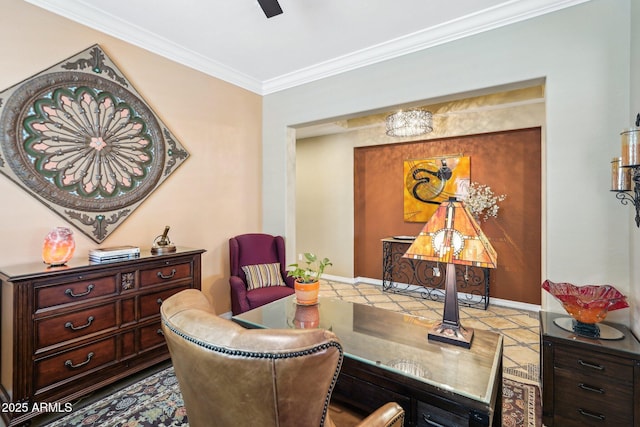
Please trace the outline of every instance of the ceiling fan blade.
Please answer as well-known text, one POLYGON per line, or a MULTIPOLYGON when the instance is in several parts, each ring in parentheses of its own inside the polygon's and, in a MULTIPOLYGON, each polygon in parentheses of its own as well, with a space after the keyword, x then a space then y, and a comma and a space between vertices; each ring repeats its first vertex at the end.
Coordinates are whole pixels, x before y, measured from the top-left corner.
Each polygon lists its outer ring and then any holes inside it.
POLYGON ((281 14, 283 12, 277 0, 258 0, 258 4, 259 3, 267 18, 270 18, 277 15, 281 14))

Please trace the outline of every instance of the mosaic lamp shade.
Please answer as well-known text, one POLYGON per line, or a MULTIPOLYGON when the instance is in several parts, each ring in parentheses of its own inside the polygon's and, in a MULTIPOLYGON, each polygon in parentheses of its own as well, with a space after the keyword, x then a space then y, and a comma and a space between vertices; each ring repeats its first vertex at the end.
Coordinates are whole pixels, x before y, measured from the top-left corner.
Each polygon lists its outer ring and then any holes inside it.
POLYGON ((428 339, 470 348, 474 329, 462 327, 459 320, 459 312, 456 283, 455 264, 488 268, 497 268, 497 253, 491 245, 478 224, 463 202, 453 197, 441 204, 426 224, 403 256, 410 259, 436 262, 446 264, 445 289, 445 299, 443 320, 432 328, 428 335, 428 339))

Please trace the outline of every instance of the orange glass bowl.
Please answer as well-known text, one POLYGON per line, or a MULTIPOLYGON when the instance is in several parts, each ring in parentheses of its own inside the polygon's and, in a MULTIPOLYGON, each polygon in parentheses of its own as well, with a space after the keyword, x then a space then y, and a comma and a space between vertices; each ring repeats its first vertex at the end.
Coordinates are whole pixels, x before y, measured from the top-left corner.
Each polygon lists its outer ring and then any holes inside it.
POLYGON ((592 285, 578 286, 568 283, 556 283, 546 280, 541 287, 555 297, 563 306, 566 311, 577 321, 586 324, 594 324, 603 321, 609 312, 615 310, 629 307, 625 296, 611 285, 592 285))

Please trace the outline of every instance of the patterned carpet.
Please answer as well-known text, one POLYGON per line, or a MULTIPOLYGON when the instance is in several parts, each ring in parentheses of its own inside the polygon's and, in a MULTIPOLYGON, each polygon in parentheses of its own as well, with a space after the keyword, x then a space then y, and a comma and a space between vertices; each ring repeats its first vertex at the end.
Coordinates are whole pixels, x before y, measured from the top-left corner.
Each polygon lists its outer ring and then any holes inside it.
MULTIPOLYGON (((488 309, 459 307, 462 325, 503 333, 504 339, 503 374, 503 427, 541 427, 541 416, 539 382, 539 352, 538 317, 537 313, 490 305, 488 309)), ((132 383, 112 387, 101 394, 77 403, 72 414, 57 420, 53 417, 37 420, 32 425, 54 427, 109 426, 117 427, 148 427, 189 426, 177 382, 170 365, 166 365, 160 372, 145 372, 132 383)), ((378 286, 363 284, 356 285, 327 281, 322 284, 321 295, 337 297, 350 301, 408 313, 432 320, 441 320, 443 303, 404 295, 385 292, 378 286)))

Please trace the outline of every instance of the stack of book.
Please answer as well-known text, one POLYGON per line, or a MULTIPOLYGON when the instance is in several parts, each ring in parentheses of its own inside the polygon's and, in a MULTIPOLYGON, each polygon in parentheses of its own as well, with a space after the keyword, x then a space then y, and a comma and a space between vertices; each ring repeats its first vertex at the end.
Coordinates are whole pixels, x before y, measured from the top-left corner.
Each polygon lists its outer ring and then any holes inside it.
POLYGON ((133 246, 117 246, 119 247, 102 248, 94 249, 89 251, 89 261, 98 263, 109 262, 138 258, 140 255, 140 248, 133 246))

